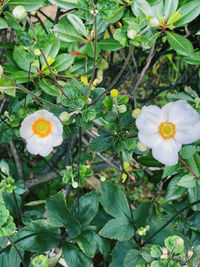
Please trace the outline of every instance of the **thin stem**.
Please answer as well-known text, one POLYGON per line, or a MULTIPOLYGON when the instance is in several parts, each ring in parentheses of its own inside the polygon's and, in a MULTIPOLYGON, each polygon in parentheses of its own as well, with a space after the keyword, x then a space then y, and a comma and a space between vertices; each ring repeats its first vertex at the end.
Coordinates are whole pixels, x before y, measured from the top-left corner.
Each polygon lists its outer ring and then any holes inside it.
POLYGON ((15 249, 21 260, 23 266, 26 267, 26 265, 22 255, 20 251, 15 244, 8 235, 7 237, 6 235, 6 237, 15 249))
POLYGON ((132 54, 133 50, 133 46, 129 47, 129 53, 124 63, 124 64, 121 69, 119 73, 107 89, 95 99, 92 103, 93 104, 94 104, 105 94, 109 91, 110 91, 120 78, 126 68, 126 67, 128 64, 132 54))
POLYGON ((195 177, 196 178, 198 179, 199 178, 187 165, 181 158, 179 155, 179 161, 192 173, 195 177))
POLYGON ((193 202, 180 210, 169 220, 158 230, 146 240, 143 244, 143 246, 148 243, 149 243, 150 240, 154 237, 160 232, 169 224, 184 211, 193 206, 200 203, 200 200, 196 200, 198 201, 193 202))

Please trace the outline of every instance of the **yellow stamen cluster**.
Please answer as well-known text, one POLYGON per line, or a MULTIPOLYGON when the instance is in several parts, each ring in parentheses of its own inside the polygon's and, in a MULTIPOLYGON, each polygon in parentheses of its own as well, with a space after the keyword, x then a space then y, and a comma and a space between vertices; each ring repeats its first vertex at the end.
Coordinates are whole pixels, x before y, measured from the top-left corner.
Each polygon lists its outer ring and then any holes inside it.
POLYGON ((175 128, 176 128, 175 124, 172 123, 167 121, 168 122, 164 122, 159 125, 159 129, 160 135, 164 138, 162 139, 166 139, 164 140, 172 138, 175 136, 176 132, 175 128))
POLYGON ((42 138, 48 136, 50 134, 51 130, 51 122, 45 119, 41 118, 37 120, 36 120, 32 126, 33 133, 37 135, 42 138))

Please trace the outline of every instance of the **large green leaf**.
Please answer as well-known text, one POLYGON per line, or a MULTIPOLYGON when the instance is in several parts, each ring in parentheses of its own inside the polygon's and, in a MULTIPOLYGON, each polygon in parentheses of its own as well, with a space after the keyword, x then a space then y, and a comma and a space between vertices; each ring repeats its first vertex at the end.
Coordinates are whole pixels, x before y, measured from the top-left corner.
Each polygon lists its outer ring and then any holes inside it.
POLYGON ((4 29, 8 27, 8 25, 6 21, 2 18, 0 18, 0 29, 4 29))
POLYGON ((54 68, 59 72, 63 71, 70 67, 72 64, 74 60, 74 56, 73 56, 69 54, 59 54, 56 58, 55 62, 52 65, 53 69, 54 68))
POLYGON ((33 1, 31 0, 10 0, 9 2, 9 6, 11 6, 13 8, 20 5, 24 6, 27 11, 33 11, 37 10, 45 5, 44 1, 42 0, 33 1))
POLYGON ((91 259, 84 255, 79 248, 71 243, 65 243, 63 246, 63 254, 68 267, 90 267, 92 266, 92 262, 91 259))
POLYGON ((178 54, 183 55, 185 56, 190 55, 193 53, 193 46, 191 42, 189 40, 182 36, 178 34, 171 32, 167 32, 167 38, 170 44, 170 45, 178 54))
POLYGON ((89 34, 89 33, 84 24, 82 20, 77 16, 71 13, 70 12, 67 16, 67 17, 70 22, 78 32, 82 35, 87 38, 89 34))
POLYGON ((0 197, 0 227, 5 224, 9 216, 9 211, 6 209, 4 201, 2 197, 0 197))
POLYGON ((85 231, 87 232, 82 232, 76 239, 76 241, 82 251, 89 257, 93 257, 95 254, 97 247, 96 241, 95 238, 95 233, 92 231, 85 231))
POLYGON ((39 68, 39 62, 35 60, 37 58, 32 54, 28 53, 22 46, 15 46, 13 54, 13 57, 17 64, 20 68, 28 72, 30 68, 30 71, 31 72, 35 72, 39 71, 37 69, 38 66, 39 68), (31 65, 31 69, 30 67, 30 63, 31 65), (36 66, 37 65, 37 68, 36 66))
POLYGON ((47 218, 50 223, 54 226, 60 227, 65 226, 67 231, 69 235, 69 236, 73 238, 79 235, 81 231, 79 222, 76 219, 67 209, 66 203, 65 201, 64 194, 60 192, 55 195, 50 199, 46 201, 47 218))
MULTIPOLYGON (((188 190, 188 197, 189 203, 190 203, 200 200, 200 186, 197 180, 196 179, 196 183, 195 187, 186 189, 188 190)), ((198 211, 200 208, 200 204, 196 204, 198 205, 193 205, 192 208, 194 211, 198 211)))
POLYGON ((192 188, 196 186, 196 179, 194 175, 190 174, 188 174, 184 175, 178 182, 177 185, 183 187, 188 188, 192 188))
POLYGON ((58 7, 65 9, 70 9, 75 8, 77 4, 77 0, 48 0, 51 4, 55 4, 59 6, 58 7))
POLYGON ((131 267, 135 266, 140 263, 145 263, 145 262, 139 251, 135 249, 130 249, 127 254, 124 260, 124 262, 123 266, 126 267, 131 267))
POLYGON ((165 0, 164 3, 164 15, 166 18, 166 19, 170 18, 170 17, 176 10, 178 6, 179 0, 165 0))
POLYGON ((41 253, 49 250, 58 246, 60 242, 60 232, 58 228, 53 226, 49 224, 44 220, 36 220, 38 221, 34 221, 28 225, 20 229, 14 237, 14 241, 19 240, 17 239, 25 238, 19 242, 17 242, 17 246, 22 249, 34 252, 38 252, 41 253))
MULTIPOLYGON (((57 55, 59 51, 60 47, 60 42, 61 41, 57 40, 56 41, 50 44, 46 47, 45 47, 43 51, 46 58, 50 57, 50 58, 54 59, 57 55)), ((44 64, 45 62, 44 58, 41 54, 40 59, 41 64, 44 64)))
POLYGON ((46 94, 54 96, 58 96, 60 95, 59 90, 56 86, 52 84, 49 80, 45 79, 41 79, 39 82, 39 86, 46 94))
POLYGON ((166 194, 165 199, 166 202, 169 201, 173 200, 178 199, 185 193, 186 189, 186 188, 178 186, 177 184, 181 178, 182 175, 176 175, 175 177, 171 178, 171 179, 168 185, 166 194))
POLYGON ((181 26, 192 21, 193 20, 200 14, 200 4, 199 0, 194 0, 186 3, 178 9, 178 13, 181 14, 181 18, 175 23, 175 26, 181 26))
POLYGON ((113 137, 107 134, 103 134, 99 136, 95 138, 94 138, 89 146, 90 151, 95 152, 101 152, 106 150, 110 148, 111 147, 112 147, 114 141, 113 137))
POLYGON ((55 25, 54 28, 55 37, 63 41, 68 42, 76 42, 82 40, 83 40, 83 38, 79 32, 70 24, 66 22, 66 24, 62 24, 60 23, 55 25))
POLYGON ((186 159, 185 161, 189 168, 199 177, 200 175, 200 157, 198 153, 195 153, 190 159, 186 159))
POLYGON ((118 218, 109 220, 104 226, 101 230, 100 233, 103 237, 112 239, 116 239, 120 241, 125 241, 131 239, 134 233, 134 229, 129 218, 124 215, 120 214, 118 218))
POLYGON ((75 214, 80 223, 82 227, 89 225, 90 223, 97 213, 98 212, 99 202, 98 194, 95 192, 91 192, 87 194, 86 194, 83 196, 76 202, 75 207, 75 214))
POLYGON ((135 0, 131 7, 133 12, 135 16, 153 16, 153 12, 151 7, 147 1, 145 0, 135 0))
POLYGON ((101 200, 104 210, 109 214, 114 217, 120 217, 124 215, 125 216, 131 219, 131 214, 129 206, 125 195, 119 188, 119 187, 111 183, 107 182, 103 182, 101 183, 102 191, 101 200))
POLYGON ((100 46, 102 50, 107 51, 111 51, 120 50, 118 49, 122 48, 122 46, 118 41, 113 38, 105 38, 107 39, 103 39, 98 42, 98 43, 100 46))

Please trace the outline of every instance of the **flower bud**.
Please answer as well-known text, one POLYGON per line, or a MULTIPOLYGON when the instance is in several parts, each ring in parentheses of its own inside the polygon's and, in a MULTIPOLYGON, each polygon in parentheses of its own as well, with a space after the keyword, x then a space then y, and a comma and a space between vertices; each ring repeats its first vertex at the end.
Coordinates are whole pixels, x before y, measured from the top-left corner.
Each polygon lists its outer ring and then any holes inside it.
POLYGON ((101 176, 100 180, 102 181, 102 182, 106 180, 106 177, 105 176, 101 176))
POLYGON ((34 51, 34 55, 39 56, 41 55, 41 53, 40 49, 35 49, 34 51))
POLYGON ((18 5, 20 6, 17 6, 14 8, 12 13, 15 18, 21 20, 25 19, 27 16, 27 12, 24 7, 25 6, 18 5))
POLYGON ((197 96, 194 100, 196 104, 200 104, 200 98, 198 97, 197 96))
POLYGON ((0 64, 0 80, 1 78, 1 77, 3 73, 3 68, 0 64))
POLYGON ((87 99, 88 105, 90 105, 92 103, 92 99, 90 98, 87 99))
POLYGON ((115 99, 117 97, 119 93, 118 94, 118 90, 114 89, 112 89, 110 93, 112 97, 113 96, 115 99))
POLYGON ((178 238, 176 241, 177 245, 180 246, 184 244, 184 240, 182 238, 178 238))
POLYGON ((150 19, 149 22, 150 26, 153 27, 158 27, 159 25, 159 21, 154 17, 150 19))
POLYGON ((140 114, 141 113, 141 109, 137 108, 138 109, 133 110, 132 115, 132 117, 136 119, 140 114))
POLYGON ((188 261, 193 255, 193 252, 192 251, 188 251, 187 256, 188 261))
POLYGON ((78 188, 79 184, 78 186, 78 182, 74 182, 73 181, 72 186, 74 189, 78 188))
POLYGON ((137 37, 137 32, 135 30, 131 29, 129 31, 128 29, 127 35, 129 39, 135 39, 136 35, 137 37))
POLYGON ((67 112, 63 112, 59 115, 59 119, 64 122, 68 121, 70 118, 70 114, 67 112))
POLYGON ((6 167, 2 167, 1 170, 3 173, 7 173, 7 168, 6 167))
POLYGON ((138 142, 137 145, 138 150, 142 152, 145 152, 147 150, 147 146, 140 142, 138 142))
POLYGON ((117 108, 119 113, 123 113, 127 111, 127 109, 126 105, 123 104, 123 105, 118 106, 117 108))

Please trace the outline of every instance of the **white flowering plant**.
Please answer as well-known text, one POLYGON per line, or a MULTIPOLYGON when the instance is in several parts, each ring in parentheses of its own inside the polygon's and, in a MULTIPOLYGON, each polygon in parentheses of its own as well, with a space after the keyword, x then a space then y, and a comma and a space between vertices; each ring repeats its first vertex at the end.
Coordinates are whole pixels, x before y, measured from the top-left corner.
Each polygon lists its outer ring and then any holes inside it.
POLYGON ((64 0, 17 0, 0 0, 0 266, 80 267, 103 266, 118 267, 199 266, 200 242, 200 214, 200 106, 200 36, 199 32, 200 8, 199 0, 64 0))

